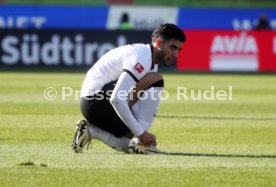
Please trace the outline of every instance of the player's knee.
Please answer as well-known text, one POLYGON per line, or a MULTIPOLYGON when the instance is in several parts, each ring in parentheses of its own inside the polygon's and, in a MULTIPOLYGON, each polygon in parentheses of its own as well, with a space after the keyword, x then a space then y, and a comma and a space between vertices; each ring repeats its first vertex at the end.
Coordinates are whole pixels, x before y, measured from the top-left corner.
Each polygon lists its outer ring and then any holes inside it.
POLYGON ((149 73, 145 76, 149 76, 147 77, 150 81, 149 80, 150 84, 148 86, 148 88, 153 87, 164 87, 164 80, 161 74, 156 72, 153 72, 149 73))
POLYGON ((152 73, 148 73, 148 74, 151 78, 153 81, 158 81, 163 80, 163 78, 161 74, 157 72, 150 72, 152 73))
POLYGON ((135 86, 137 86, 137 90, 146 90, 152 87, 164 87, 164 82, 163 78, 161 74, 156 72, 151 72, 147 74, 138 82, 139 83, 135 86))

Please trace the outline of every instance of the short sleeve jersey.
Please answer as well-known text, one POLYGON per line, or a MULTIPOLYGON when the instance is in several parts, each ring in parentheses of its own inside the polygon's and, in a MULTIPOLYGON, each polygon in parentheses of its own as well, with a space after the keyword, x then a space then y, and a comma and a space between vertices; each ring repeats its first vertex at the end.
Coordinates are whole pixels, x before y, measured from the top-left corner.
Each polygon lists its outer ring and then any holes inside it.
POLYGON ((157 65, 152 66, 152 47, 148 44, 133 44, 131 45, 127 45, 116 48, 111 50, 101 57, 87 73, 84 81, 82 85, 81 93, 81 97, 91 96, 99 92, 104 85, 110 82, 114 81, 118 79, 122 72, 127 72, 136 82, 138 81, 149 72, 156 72, 158 68, 157 65))

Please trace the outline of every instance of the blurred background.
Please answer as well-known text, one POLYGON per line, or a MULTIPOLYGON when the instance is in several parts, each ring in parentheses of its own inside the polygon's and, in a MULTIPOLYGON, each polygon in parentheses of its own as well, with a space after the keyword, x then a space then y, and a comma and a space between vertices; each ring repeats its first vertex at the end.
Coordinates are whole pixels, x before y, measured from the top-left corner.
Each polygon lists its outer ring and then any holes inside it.
POLYGON ((178 60, 170 70, 185 72, 276 72, 276 0, 211 0, 207 1, 201 0, 84 0, 75 1, 67 0, 0 0, 0 68, 20 68, 24 69, 33 68, 83 68, 87 69, 99 58, 110 49, 130 43, 149 43, 152 30, 160 24, 167 22, 177 24, 186 34, 188 38, 178 60))

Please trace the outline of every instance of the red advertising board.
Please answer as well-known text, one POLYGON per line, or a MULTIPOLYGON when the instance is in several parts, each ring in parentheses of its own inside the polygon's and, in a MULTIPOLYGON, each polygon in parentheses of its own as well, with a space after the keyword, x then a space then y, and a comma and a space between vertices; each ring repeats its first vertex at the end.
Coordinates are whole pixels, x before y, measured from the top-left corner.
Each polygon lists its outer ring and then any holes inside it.
POLYGON ((276 32, 268 31, 197 31, 185 31, 187 36, 187 40, 180 53, 177 63, 177 70, 194 71, 241 71, 258 72, 256 71, 265 72, 276 71, 276 32))

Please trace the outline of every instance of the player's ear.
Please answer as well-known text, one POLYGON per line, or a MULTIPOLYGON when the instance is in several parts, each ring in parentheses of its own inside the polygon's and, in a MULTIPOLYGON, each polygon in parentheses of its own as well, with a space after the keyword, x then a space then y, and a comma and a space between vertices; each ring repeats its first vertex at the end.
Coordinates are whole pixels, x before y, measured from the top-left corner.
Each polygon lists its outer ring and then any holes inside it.
POLYGON ((156 41, 156 45, 159 49, 160 48, 163 42, 164 41, 160 38, 159 37, 156 41))

